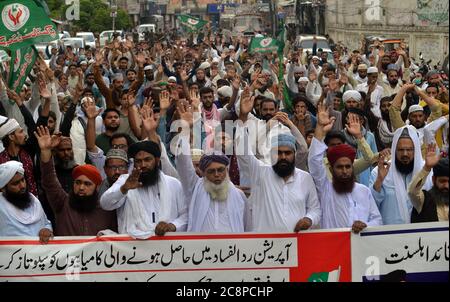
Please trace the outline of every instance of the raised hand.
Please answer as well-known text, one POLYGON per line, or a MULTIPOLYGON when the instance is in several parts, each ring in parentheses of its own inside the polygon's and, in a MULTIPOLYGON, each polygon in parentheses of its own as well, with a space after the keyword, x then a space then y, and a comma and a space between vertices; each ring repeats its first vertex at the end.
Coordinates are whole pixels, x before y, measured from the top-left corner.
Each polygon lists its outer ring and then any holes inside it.
POLYGON ((335 117, 330 117, 328 109, 323 103, 319 103, 318 105, 317 122, 318 126, 320 126, 325 133, 328 133, 332 128, 336 119, 335 117))
POLYGON ((236 74, 232 82, 232 85, 235 90, 239 90, 241 84, 241 80, 240 76, 236 74))
POLYGON ((348 121, 346 126, 345 126, 348 132, 349 133, 353 136, 358 139, 362 138, 361 127, 359 116, 353 113, 349 113, 348 116, 348 121))
POLYGON ((147 132, 152 133, 156 132, 159 122, 154 113, 152 109, 146 107, 142 107, 140 111, 142 122, 144 128, 147 132))
POLYGON ((189 103, 180 102, 177 107, 177 111, 181 119, 187 122, 191 128, 193 125, 193 112, 192 105, 187 104, 189 103))
POLYGON ((162 90, 159 96, 160 109, 161 111, 165 111, 169 108, 171 103, 170 100, 170 95, 169 91, 165 90, 163 92, 162 90))
POLYGON ((185 69, 182 69, 180 72, 180 76, 182 81, 185 82, 187 82, 189 78, 189 77, 185 69))
POLYGON ((431 170, 439 161, 441 157, 436 151, 437 151, 436 144, 434 143, 427 145, 427 151, 425 159, 425 168, 427 171, 431 171, 431 170))
POLYGON ((125 194, 130 190, 142 187, 142 184, 139 179, 141 173, 141 169, 136 167, 135 167, 132 172, 128 177, 125 183, 122 185, 121 190, 122 193, 125 194))
POLYGON ((338 88, 338 81, 337 83, 336 79, 329 79, 329 83, 328 88, 329 86, 329 91, 333 91, 333 92, 337 90, 338 88))
POLYGON ((23 101, 21 97, 15 91, 8 89, 7 90, 7 94, 8 98, 14 101, 19 106, 21 106, 23 103, 23 101))
POLYGON ((386 159, 385 155, 380 155, 378 161, 378 173, 377 177, 382 181, 384 180, 388 173, 390 168, 390 163, 387 162, 386 159))
POLYGON ((145 62, 145 55, 141 52, 137 55, 136 59, 139 66, 143 66, 143 65, 145 62))
POLYGON ((86 110, 86 115, 88 119, 92 120, 97 118, 103 110, 101 108, 97 110, 96 106, 94 102, 90 100, 89 99, 86 103, 85 112, 86 110))
POLYGON ((45 99, 49 99, 51 96, 51 94, 46 85, 45 81, 41 80, 39 80, 39 92, 42 98, 43 97, 45 99))
POLYGON ((315 82, 313 81, 317 80, 317 76, 316 72, 310 72, 308 76, 310 82, 315 82))
POLYGON ((291 120, 289 118, 288 114, 280 111, 275 114, 274 119, 278 120, 280 122, 286 126, 291 129, 295 126, 291 120))
POLYGON ((240 115, 246 117, 252 110, 254 106, 255 97, 250 95, 250 90, 247 86, 247 88, 245 88, 241 95, 240 110, 240 115))
POLYGON ((60 136, 56 135, 52 138, 52 136, 51 136, 48 128, 43 126, 39 126, 34 133, 38 142, 39 146, 41 150, 50 150, 59 145, 60 141, 60 136))
POLYGON ((99 52, 98 51, 95 55, 95 60, 97 65, 99 65, 103 64, 104 60, 104 56, 103 53, 99 52))
POLYGON ((193 106, 196 111, 199 106, 200 104, 200 97, 197 91, 191 90, 189 93, 191 105, 193 106))

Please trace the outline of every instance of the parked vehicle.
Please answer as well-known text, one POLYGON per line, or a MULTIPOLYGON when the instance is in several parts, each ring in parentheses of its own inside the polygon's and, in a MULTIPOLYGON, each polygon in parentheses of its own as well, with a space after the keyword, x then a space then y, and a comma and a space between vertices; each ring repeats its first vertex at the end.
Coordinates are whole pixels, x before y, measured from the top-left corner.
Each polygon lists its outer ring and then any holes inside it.
POLYGON ((151 32, 155 33, 156 32, 156 28, 155 24, 142 24, 138 26, 137 29, 139 36, 139 42, 144 41, 145 39, 145 33, 147 32, 151 32))
POLYGON ((317 50, 322 48, 322 51, 328 53, 327 58, 329 62, 333 62, 333 58, 331 48, 326 37, 322 36, 306 35, 299 35, 296 39, 294 45, 298 48, 302 48, 304 52, 308 52, 308 53, 312 54, 314 41, 313 40, 315 36, 316 38, 317 42, 317 50))
POLYGON ((78 32, 77 34, 76 32, 76 37, 78 37, 83 38, 85 43, 84 44, 91 47, 92 48, 96 48, 96 39, 93 33, 91 32, 78 32))
MULTIPOLYGON (((46 51, 48 45, 55 46, 57 49, 59 46, 58 40, 55 40, 55 41, 44 43, 39 43, 35 44, 35 46, 38 51, 43 53, 44 60, 48 60, 51 59, 47 56, 46 51)), ((50 48, 49 51, 50 53, 50 48)))
POLYGON ((69 38, 66 38, 62 39, 63 44, 65 47, 69 45, 72 46, 73 49, 85 48, 85 41, 83 38, 79 37, 73 37, 69 38))
POLYGON ((114 34, 119 36, 123 38, 123 36, 124 32, 121 30, 114 30, 116 31, 111 30, 107 30, 100 33, 99 37, 99 41, 100 47, 103 47, 109 41, 113 39, 114 34))

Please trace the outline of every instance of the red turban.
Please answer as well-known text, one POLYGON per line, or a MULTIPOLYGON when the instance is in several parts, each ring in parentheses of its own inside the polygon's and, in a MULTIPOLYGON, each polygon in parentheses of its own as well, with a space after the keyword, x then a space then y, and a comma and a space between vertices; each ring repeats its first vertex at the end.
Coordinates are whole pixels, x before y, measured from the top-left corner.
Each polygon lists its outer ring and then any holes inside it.
POLYGON ((356 155, 356 151, 354 148, 347 144, 342 144, 337 146, 329 148, 327 152, 327 156, 329 163, 330 161, 331 166, 333 166, 337 160, 343 157, 345 157, 349 158, 352 162, 353 163, 355 159, 356 155))
POLYGON ((72 176, 74 180, 78 178, 79 176, 83 175, 87 177, 90 180, 97 186, 99 186, 102 182, 102 178, 100 173, 96 167, 92 165, 86 164, 85 165, 81 165, 74 168, 72 172, 72 176))

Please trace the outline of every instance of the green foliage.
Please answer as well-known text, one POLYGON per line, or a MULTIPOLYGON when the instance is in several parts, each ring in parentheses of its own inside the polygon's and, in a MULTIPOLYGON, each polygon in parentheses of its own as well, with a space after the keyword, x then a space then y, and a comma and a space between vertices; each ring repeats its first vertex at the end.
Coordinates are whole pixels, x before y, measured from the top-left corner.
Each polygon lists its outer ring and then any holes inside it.
MULTIPOLYGON (((110 11, 107 5, 100 0, 80 0, 80 20, 74 21, 71 24, 71 31, 77 32, 78 31, 88 31, 100 33, 102 31, 112 29, 112 25, 113 21, 110 15, 110 11)), ((68 6, 66 5, 64 0, 46 0, 47 4, 51 13, 51 17, 61 20, 65 20, 66 10, 68 6)), ((116 29, 125 29, 131 27, 132 24, 128 13, 122 9, 118 9, 116 20, 116 29)))

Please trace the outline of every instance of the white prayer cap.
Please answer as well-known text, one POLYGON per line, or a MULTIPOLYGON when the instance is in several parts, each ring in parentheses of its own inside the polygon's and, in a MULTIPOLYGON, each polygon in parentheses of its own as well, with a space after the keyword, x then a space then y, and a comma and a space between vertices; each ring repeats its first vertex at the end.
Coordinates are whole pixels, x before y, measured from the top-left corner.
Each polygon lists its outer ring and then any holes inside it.
POLYGON ((422 111, 423 112, 424 110, 422 106, 418 105, 413 105, 409 108, 408 113, 410 114, 414 112, 422 111))
POLYGON ((229 86, 223 86, 217 90, 218 94, 219 94, 223 97, 231 97, 232 95, 232 88, 229 86))
POLYGON ((197 68, 200 69, 204 69, 202 70, 209 68, 210 68, 210 63, 208 62, 204 62, 197 68))
POLYGON ((19 124, 15 119, 11 119, 3 116, 0 116, 0 140, 7 136, 8 135, 21 128, 19 124))
POLYGON ((358 91, 354 90, 349 90, 344 93, 342 98, 344 103, 351 99, 356 100, 354 101, 360 102, 361 100, 361 95, 358 91))
POLYGON ((306 72, 306 68, 302 65, 303 66, 295 66, 294 69, 294 73, 306 72))
POLYGON ((83 105, 84 103, 89 101, 90 102, 94 102, 94 100, 90 97, 84 97, 83 99, 82 97, 80 104, 83 105))
POLYGON ((271 75, 271 72, 269 70, 265 69, 263 69, 261 73, 261 74, 270 75, 271 75))
POLYGON ((175 76, 171 76, 168 78, 168 82, 177 82, 177 80, 175 76))
POLYGON ((316 59, 319 60, 321 59, 317 56, 313 56, 312 59, 316 59))
POLYGON ((366 64, 360 64, 359 66, 358 64, 357 70, 367 70, 368 68, 366 64))
POLYGON ((300 77, 298 81, 298 83, 303 82, 309 82, 309 79, 306 77, 300 77))
POLYGON ((228 48, 230 49, 228 50, 233 50, 236 48, 232 45, 231 44, 228 48))
POLYGON ((57 97, 62 97, 62 98, 66 97, 65 93, 62 92, 58 92, 60 93, 57 93, 57 97))
POLYGON ((89 63, 87 61, 84 61, 80 62, 80 65, 86 65, 89 63))
POLYGON ((96 62, 95 61, 94 59, 90 59, 88 62, 88 64, 92 64, 96 62))
POLYGON ((215 57, 212 59, 212 63, 219 63, 220 61, 218 57, 215 57))
POLYGON ((152 65, 147 65, 144 67, 144 71, 153 70, 153 69, 152 65))
POLYGON ((24 175, 24 171, 22 163, 21 163, 17 161, 8 161, 0 165, 0 189, 3 189, 11 180, 16 174, 17 173, 24 175))
POLYGON ((199 162, 204 153, 202 149, 191 149, 191 153, 192 161, 195 162, 199 162))
POLYGON ((377 73, 379 72, 378 69, 379 68, 373 67, 369 67, 367 73, 369 74, 373 73, 377 73))

